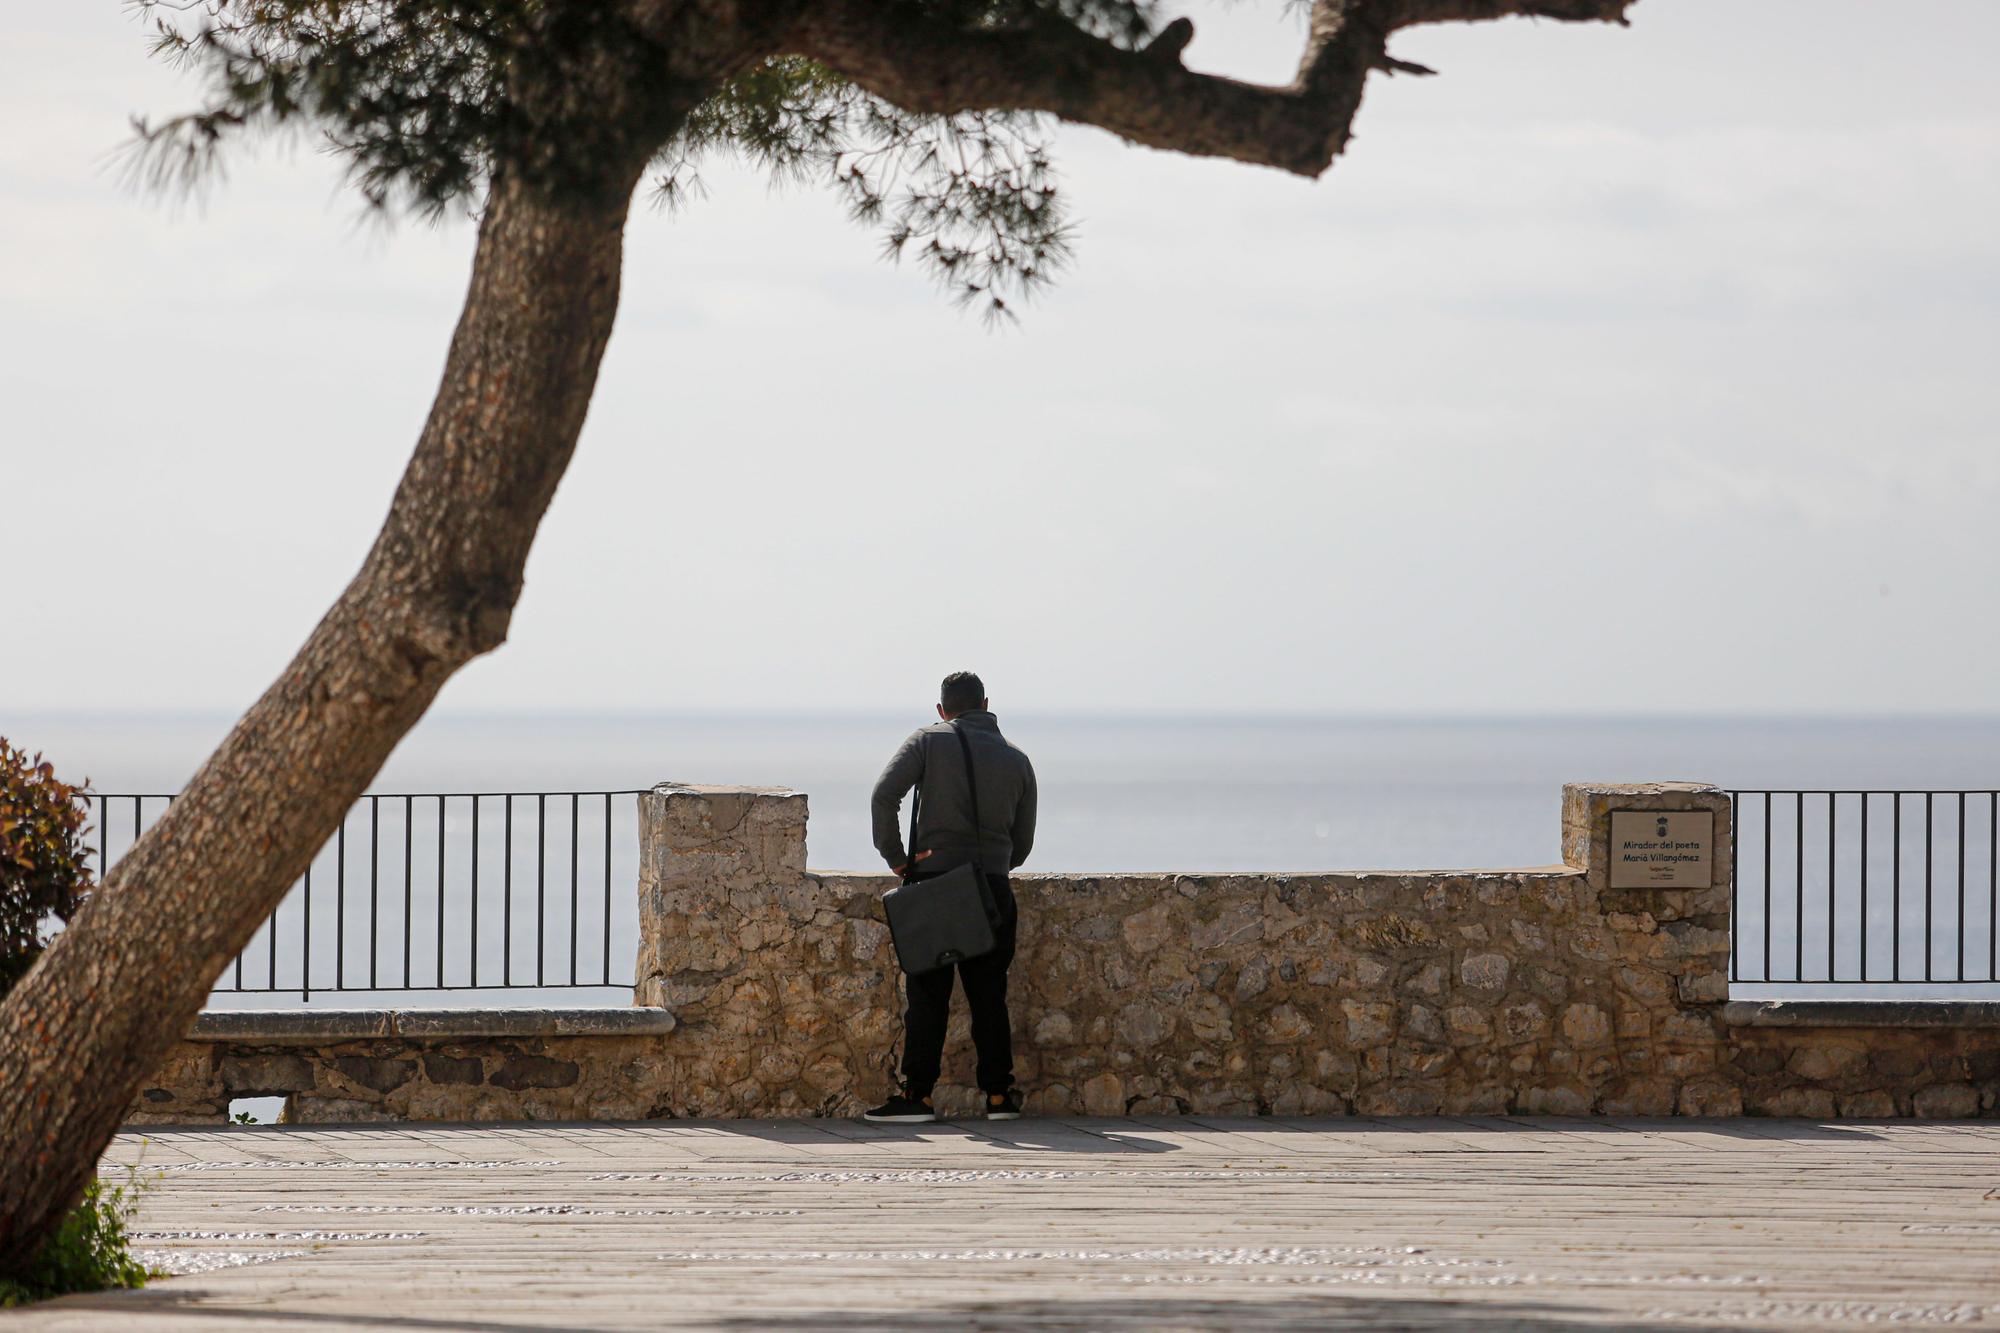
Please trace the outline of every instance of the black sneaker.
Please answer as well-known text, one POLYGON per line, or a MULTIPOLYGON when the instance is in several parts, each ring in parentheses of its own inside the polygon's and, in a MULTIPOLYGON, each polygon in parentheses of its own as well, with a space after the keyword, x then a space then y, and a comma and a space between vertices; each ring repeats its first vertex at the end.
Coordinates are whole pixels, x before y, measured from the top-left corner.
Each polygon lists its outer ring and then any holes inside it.
POLYGON ((882 1123, 921 1123, 936 1122, 937 1116, 929 1098, 915 1099, 899 1093, 892 1096, 882 1105, 864 1112, 862 1118, 867 1121, 882 1123))
POLYGON ((985 1118, 989 1120, 1011 1120, 1021 1118, 1022 1112, 1022 1095, 1019 1089, 1012 1089, 1003 1094, 988 1094, 986 1099, 985 1118))

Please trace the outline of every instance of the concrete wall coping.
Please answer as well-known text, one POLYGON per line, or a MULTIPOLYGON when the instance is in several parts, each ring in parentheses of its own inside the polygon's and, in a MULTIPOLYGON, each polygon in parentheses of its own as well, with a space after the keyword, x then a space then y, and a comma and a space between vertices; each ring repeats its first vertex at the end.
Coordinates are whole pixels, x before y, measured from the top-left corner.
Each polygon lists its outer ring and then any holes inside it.
POLYGON ((664 781, 652 785, 651 794, 664 796, 687 795, 716 797, 743 796, 769 796, 785 798, 800 797, 807 794, 799 790, 786 787, 754 786, 723 784, 700 784, 675 781, 664 781))
POLYGON ((395 1038, 547 1037, 581 1035, 662 1035, 678 1026, 671 1010, 656 1007, 620 1006, 584 1008, 461 1008, 406 1010, 367 1009, 277 1010, 209 1010, 199 1015, 187 1039, 197 1042, 245 1042, 311 1044, 354 1039, 395 1038))
POLYGON ((1738 1001, 1721 1005, 1721 1018, 1733 1027, 1826 1028, 2000 1028, 2000 1002, 1965 1000, 1860 1000, 1738 1001))

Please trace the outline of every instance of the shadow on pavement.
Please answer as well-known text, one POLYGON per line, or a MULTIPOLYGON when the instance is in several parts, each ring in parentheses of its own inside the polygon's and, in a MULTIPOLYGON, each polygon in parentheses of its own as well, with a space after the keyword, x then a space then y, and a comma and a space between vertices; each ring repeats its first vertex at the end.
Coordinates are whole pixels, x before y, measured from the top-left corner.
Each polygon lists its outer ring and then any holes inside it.
MULTIPOLYGON (((174 1279, 170 1285, 130 1291, 68 1296, 37 1304, 18 1312, 54 1316, 94 1312, 117 1318, 117 1328, 176 1328, 182 1319, 196 1321, 202 1325, 227 1327, 232 1321, 275 1327, 312 1326, 423 1330, 451 1330, 455 1333, 598 1333, 591 1325, 572 1323, 553 1325, 536 1322, 484 1320, 476 1317, 433 1318, 364 1312, 318 1312, 288 1307, 278 1310, 266 1304, 238 1305, 223 1303, 229 1299, 190 1285, 190 1279, 174 1279)), ((57 1328, 99 1326, 51 1319, 57 1328)))
POLYGON ((710 1328, 805 1333, 810 1330, 902 1330, 912 1333, 1030 1330, 1127 1330, 1250 1333, 1266 1330, 1479 1330, 1483 1333, 1510 1333, 1571 1328, 1671 1329, 1701 1333, 1734 1326, 1683 1319, 1639 1321, 1607 1311, 1523 1301, 1466 1301, 1432 1296, 1401 1298, 1333 1293, 1281 1298, 1151 1297, 940 1303, 925 1309, 821 1310, 737 1316, 716 1321, 710 1328))
POLYGON ((1818 1141, 1871 1141, 1881 1139, 1883 1129, 1934 1123, 1909 1120, 1832 1122, 1776 1118, 1485 1116, 1332 1116, 1322 1117, 1188 1115, 1133 1118, 1033 1115, 1010 1123, 957 1118, 915 1126, 874 1125, 855 1118, 804 1117, 774 1120, 735 1120, 411 1122, 240 1126, 133 1126, 124 1133, 169 1143, 180 1134, 205 1139, 221 1133, 279 1137, 297 1134, 332 1139, 417 1135, 440 1130, 482 1130, 604 1128, 679 1130, 700 1129, 767 1141, 796 1143, 823 1134, 872 1141, 913 1141, 952 1133, 977 1137, 1006 1147, 1055 1152, 1157 1153, 1178 1151, 1179 1146, 1136 1136, 1183 1131, 1196 1134, 1242 1132, 1269 1135, 1336 1132, 1355 1136, 1434 1133, 1460 1138, 1559 1133, 1665 1132, 1741 1140, 1818 1141))

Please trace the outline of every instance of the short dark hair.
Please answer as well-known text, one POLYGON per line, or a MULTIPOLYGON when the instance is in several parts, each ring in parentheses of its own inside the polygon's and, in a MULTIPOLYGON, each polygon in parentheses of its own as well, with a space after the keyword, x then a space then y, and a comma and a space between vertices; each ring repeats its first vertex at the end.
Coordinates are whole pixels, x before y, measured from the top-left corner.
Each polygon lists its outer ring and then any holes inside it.
POLYGON ((949 674, 942 681, 940 692, 940 705, 946 712, 959 713, 978 709, 986 699, 985 688, 979 676, 971 672, 962 671, 949 674))

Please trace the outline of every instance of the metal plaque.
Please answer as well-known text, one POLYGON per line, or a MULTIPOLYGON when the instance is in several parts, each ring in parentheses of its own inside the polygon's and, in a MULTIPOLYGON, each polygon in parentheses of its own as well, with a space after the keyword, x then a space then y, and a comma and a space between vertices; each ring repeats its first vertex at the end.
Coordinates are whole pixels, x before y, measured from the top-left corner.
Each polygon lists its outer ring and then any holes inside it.
POLYGON ((1667 811, 1617 810, 1610 812, 1610 888, 1707 888, 1713 884, 1713 848, 1714 816, 1712 811, 1667 811))

